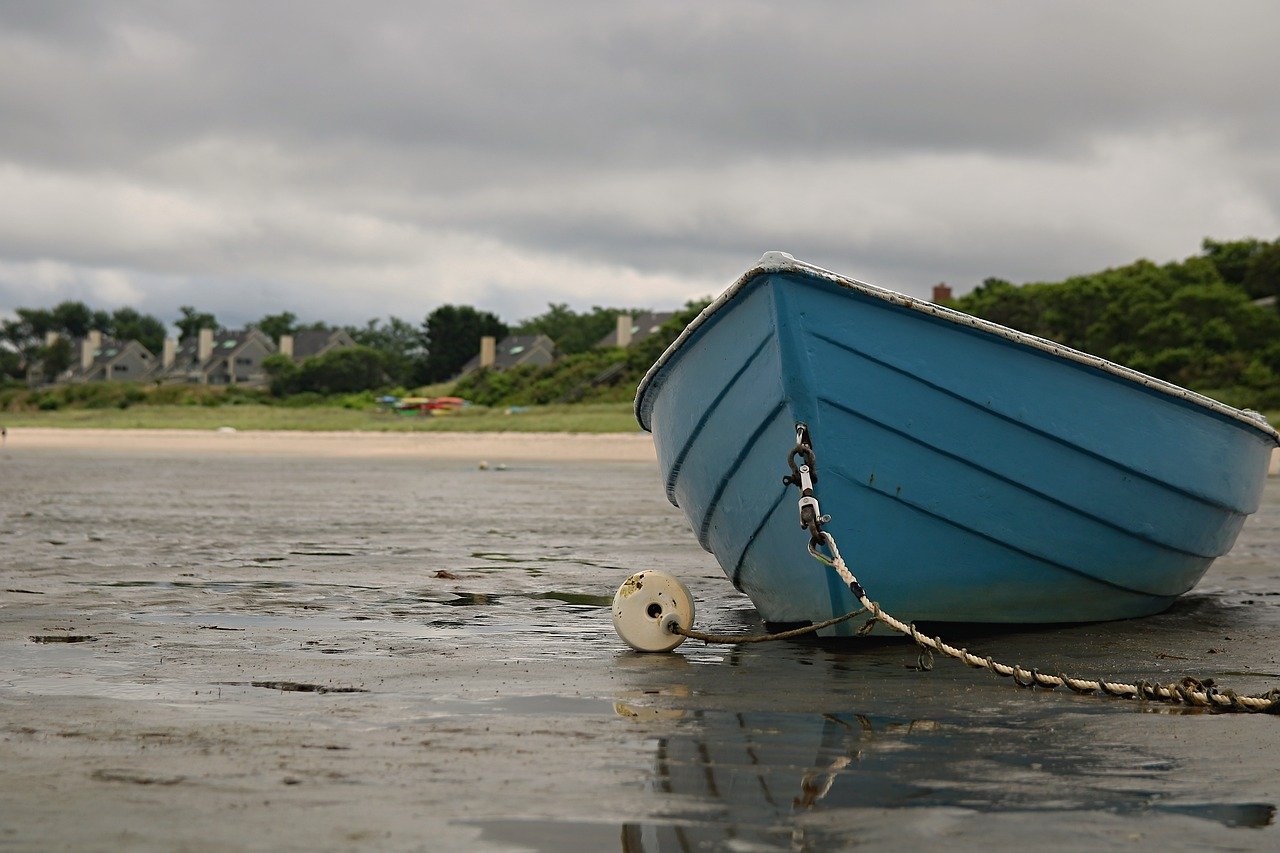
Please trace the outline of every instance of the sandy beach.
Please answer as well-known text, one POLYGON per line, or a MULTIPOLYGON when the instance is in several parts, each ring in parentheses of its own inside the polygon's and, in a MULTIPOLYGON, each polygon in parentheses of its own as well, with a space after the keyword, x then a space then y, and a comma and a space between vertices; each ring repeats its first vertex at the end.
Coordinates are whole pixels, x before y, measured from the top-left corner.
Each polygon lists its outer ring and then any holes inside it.
POLYGON ((617 434, 496 432, 331 432, 195 430, 152 430, 10 428, 7 448, 17 453, 20 449, 201 455, 467 460, 481 460, 496 464, 507 461, 654 461, 655 453, 651 436, 645 433, 617 434))

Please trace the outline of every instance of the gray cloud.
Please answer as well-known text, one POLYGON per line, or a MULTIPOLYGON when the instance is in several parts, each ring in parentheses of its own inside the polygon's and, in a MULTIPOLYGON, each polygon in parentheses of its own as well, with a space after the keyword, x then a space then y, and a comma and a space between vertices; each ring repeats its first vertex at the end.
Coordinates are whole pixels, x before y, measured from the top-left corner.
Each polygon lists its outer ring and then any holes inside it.
POLYGON ((0 311, 66 297, 137 306, 170 317, 180 303, 208 307, 232 323, 280 309, 345 323, 391 313, 418 318, 445 300, 471 302, 516 320, 548 303, 669 305, 717 290, 764 250, 779 248, 880 284, 922 294, 938 279, 968 288, 988 275, 1042 280, 1146 256, 1161 260, 1196 252, 1200 238, 1280 235, 1279 57, 1270 45, 1280 14, 1264 4, 1228 4, 650 3, 617 8, 595 3, 329 4, 112 3, 0 5, 0 290, 0 311))

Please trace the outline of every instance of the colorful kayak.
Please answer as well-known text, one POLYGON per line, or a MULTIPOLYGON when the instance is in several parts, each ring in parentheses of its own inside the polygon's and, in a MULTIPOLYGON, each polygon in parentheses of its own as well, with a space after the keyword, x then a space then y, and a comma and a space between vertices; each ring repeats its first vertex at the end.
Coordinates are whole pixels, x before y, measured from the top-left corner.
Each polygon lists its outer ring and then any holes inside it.
MULTIPOLYGON (((699 540, 770 624, 814 623, 858 606, 837 576, 807 554, 808 535, 797 521, 797 490, 783 484, 798 424, 806 424, 816 457, 817 495, 845 559, 873 599, 900 618, 922 621, 1044 623, 1117 619, 1158 613, 1198 581, 1215 558, 1229 551, 1247 516, 1257 509, 1271 454, 1280 437, 1265 419, 1090 355, 911 297, 841 277, 779 253, 768 253, 698 316, 652 367, 638 388, 635 409, 640 425, 653 433, 668 498, 683 510, 699 540)), ((858 627, 846 622, 829 632, 847 634, 858 627)))

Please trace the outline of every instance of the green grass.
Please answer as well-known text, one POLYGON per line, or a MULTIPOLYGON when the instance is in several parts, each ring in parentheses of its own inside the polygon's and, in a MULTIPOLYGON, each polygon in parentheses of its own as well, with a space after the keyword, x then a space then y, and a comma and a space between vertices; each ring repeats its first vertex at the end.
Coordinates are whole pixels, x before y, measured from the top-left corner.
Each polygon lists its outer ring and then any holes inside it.
POLYGON ((221 406, 139 405, 123 409, 66 409, 47 411, 0 412, 0 424, 11 427, 138 429, 185 429, 200 430, 232 427, 238 430, 363 431, 522 432, 626 433, 639 431, 629 402, 536 406, 512 415, 499 408, 473 407, 450 415, 429 417, 401 415, 333 406, 293 407, 250 404, 221 406))

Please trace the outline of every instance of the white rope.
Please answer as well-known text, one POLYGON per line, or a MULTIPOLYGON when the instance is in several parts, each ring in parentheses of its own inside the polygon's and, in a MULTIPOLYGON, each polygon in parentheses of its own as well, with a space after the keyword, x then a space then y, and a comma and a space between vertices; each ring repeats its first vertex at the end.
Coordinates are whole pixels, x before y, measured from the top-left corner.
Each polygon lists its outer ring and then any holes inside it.
POLYGON ((1138 698, 1204 707, 1219 711, 1242 711, 1280 714, 1280 690, 1273 690, 1266 694, 1243 696, 1231 690, 1222 690, 1192 678, 1165 685, 1143 681, 1135 684, 1076 678, 1063 674, 1051 675, 1016 665, 1006 665, 950 645, 938 638, 921 634, 914 624, 907 624, 884 612, 876 602, 871 601, 855 576, 850 572, 840 554, 834 538, 823 530, 820 534, 831 555, 830 560, 810 544, 810 553, 837 572, 861 604, 872 615, 867 627, 878 621, 909 637, 926 651, 941 653, 975 668, 983 668, 1003 677, 1012 677, 1019 686, 1052 689, 1063 685, 1078 693, 1100 693, 1122 698, 1138 698))

